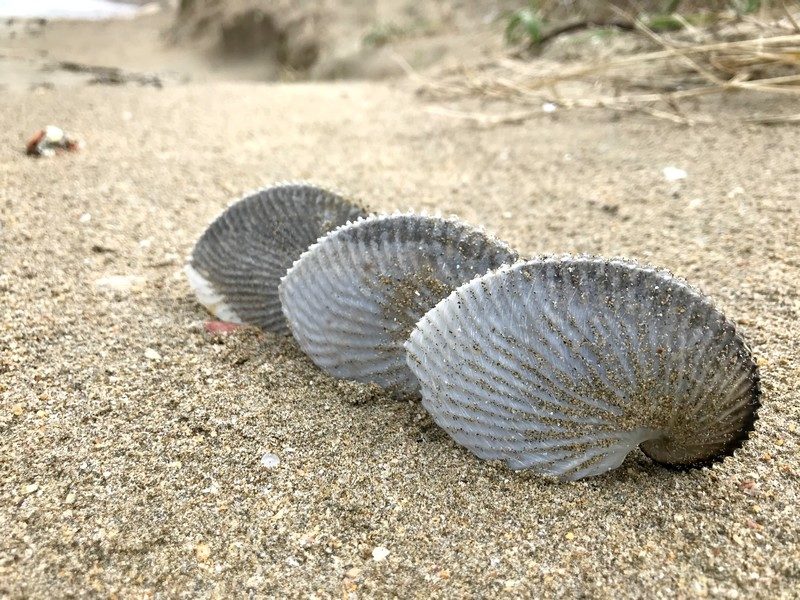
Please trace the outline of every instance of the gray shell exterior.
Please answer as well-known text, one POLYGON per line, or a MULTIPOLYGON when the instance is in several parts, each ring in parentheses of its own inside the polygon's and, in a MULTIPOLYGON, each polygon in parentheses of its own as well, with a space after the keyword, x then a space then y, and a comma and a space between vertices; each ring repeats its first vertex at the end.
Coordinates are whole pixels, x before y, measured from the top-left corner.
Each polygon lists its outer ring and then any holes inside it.
POLYGON ((428 310, 462 284, 490 270, 515 261, 518 255, 506 245, 459 221, 416 215, 394 215, 361 220, 333 231, 308 250, 289 271, 280 286, 281 303, 293 334, 303 351, 322 369, 336 377, 376 383, 401 395, 414 394, 418 389, 418 382, 406 365, 404 343, 416 323, 428 310))
POLYGON ((666 272, 640 267, 625 261, 562 257, 521 263, 477 279, 456 290, 421 319, 407 342, 408 364, 421 383, 424 407, 454 440, 482 458, 503 460, 510 468, 527 469, 568 480, 597 475, 619 466, 630 451, 638 446, 656 462, 677 467, 703 466, 732 453, 747 437, 755 422, 760 397, 759 374, 751 353, 732 325, 705 297, 666 272))
POLYGON ((256 325, 265 330, 285 334, 289 333, 278 298, 278 285, 288 269, 301 254, 322 235, 339 226, 367 214, 361 207, 333 193, 311 185, 299 183, 278 185, 255 192, 230 205, 204 232, 195 246, 185 270, 190 283, 201 303, 213 314, 222 320, 256 325))

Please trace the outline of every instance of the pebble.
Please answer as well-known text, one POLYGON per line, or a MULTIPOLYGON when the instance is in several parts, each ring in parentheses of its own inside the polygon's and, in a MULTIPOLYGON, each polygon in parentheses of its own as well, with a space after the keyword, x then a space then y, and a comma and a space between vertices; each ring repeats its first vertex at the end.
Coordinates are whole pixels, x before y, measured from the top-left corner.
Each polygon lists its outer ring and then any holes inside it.
POLYGON ((221 321, 207 321, 203 324, 201 324, 201 328, 203 328, 210 333, 215 334, 226 334, 237 330, 245 326, 243 324, 221 321))
POLYGON ((211 554, 211 549, 209 545, 205 543, 201 542, 195 546, 195 554, 198 560, 205 562, 210 558, 211 554))
POLYGON ((264 468, 269 469, 273 469, 280 465, 280 460, 278 456, 274 454, 268 453, 264 453, 261 458, 261 464, 264 468))
POLYGON ((745 194, 745 192, 744 188, 740 186, 737 186, 733 188, 727 193, 727 197, 730 199, 737 197, 737 196, 745 194))
POLYGON ((668 182, 672 182, 680 180, 686 179, 688 175, 686 171, 682 169, 672 166, 667 166, 662 169, 663 176, 668 182))
POLYGON ((379 546, 380 547, 375 547, 372 551, 372 557, 375 562, 381 562, 385 560, 391 552, 387 548, 379 546))
POLYGON ((147 347, 145 351, 144 355, 148 360, 159 361, 163 358, 162 357, 159 352, 152 348, 147 347))

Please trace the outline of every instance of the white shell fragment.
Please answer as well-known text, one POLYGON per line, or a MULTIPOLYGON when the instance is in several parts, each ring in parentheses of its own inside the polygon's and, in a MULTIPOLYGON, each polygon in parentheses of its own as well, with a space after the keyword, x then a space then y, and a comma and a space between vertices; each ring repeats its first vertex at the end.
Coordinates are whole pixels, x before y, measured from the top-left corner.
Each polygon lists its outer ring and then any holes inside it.
POLYGON ((687 178, 688 174, 685 170, 672 166, 667 166, 662 169, 662 173, 666 181, 671 182, 679 181, 687 178))
POLYGON ((422 318, 406 343, 409 365, 421 383, 424 407, 453 439, 483 459, 501 459, 512 468, 525 468, 571 481, 618 468, 628 453, 638 446, 656 462, 675 467, 702 466, 732 454, 745 440, 756 418, 760 393, 758 369, 747 346, 733 326, 706 298, 668 273, 621 261, 565 257, 530 261, 492 273, 461 286, 422 318))
POLYGON ((284 184, 261 190, 243 198, 226 209, 208 228, 199 239, 185 268, 188 279, 200 302, 219 319, 232 322, 252 324, 277 333, 288 333, 278 297, 279 282, 293 262, 317 239, 332 229, 366 214, 362 208, 328 191, 306 184, 284 184))
POLYGON ((417 321, 431 308, 458 286, 490 270, 515 261, 518 256, 508 246, 459 221, 416 215, 395 215, 371 218, 346 225, 330 233, 307 251, 289 271, 280 286, 281 303, 293 334, 303 351, 322 369, 336 377, 376 383, 401 395, 412 394, 418 390, 418 382, 406 365, 403 345, 417 321))

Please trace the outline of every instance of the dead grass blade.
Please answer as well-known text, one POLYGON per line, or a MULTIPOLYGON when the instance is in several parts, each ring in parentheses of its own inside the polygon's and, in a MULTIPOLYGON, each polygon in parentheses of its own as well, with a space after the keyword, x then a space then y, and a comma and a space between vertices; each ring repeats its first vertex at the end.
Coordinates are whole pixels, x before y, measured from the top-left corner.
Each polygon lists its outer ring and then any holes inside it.
MULTIPOLYGON (((478 97, 538 106, 534 110, 513 111, 505 115, 490 115, 441 109, 437 114, 468 120, 485 125, 522 122, 539 114, 541 102, 553 102, 564 108, 602 108, 625 112, 638 112, 682 125, 692 125, 716 122, 707 115, 689 113, 682 105, 685 100, 730 92, 793 95, 800 95, 800 29, 797 18, 785 7, 786 19, 772 22, 751 18, 738 21, 728 32, 710 32, 691 27, 691 41, 655 32, 640 20, 618 9, 618 17, 629 20, 640 33, 660 48, 627 56, 566 67, 562 64, 549 65, 544 61, 529 61, 507 56, 444 73, 438 78, 422 78, 414 74, 420 84, 420 93, 438 100, 478 97), (638 88, 647 88, 647 80, 653 92, 633 93, 638 88), (576 94, 575 89, 592 90, 592 95, 576 94), (566 94, 563 89, 569 82, 572 91, 566 94), (722 42, 712 36, 728 35, 722 42), (787 26, 794 32, 785 34, 787 26)), ((798 123, 797 115, 747 118, 744 122, 765 124, 798 123)))

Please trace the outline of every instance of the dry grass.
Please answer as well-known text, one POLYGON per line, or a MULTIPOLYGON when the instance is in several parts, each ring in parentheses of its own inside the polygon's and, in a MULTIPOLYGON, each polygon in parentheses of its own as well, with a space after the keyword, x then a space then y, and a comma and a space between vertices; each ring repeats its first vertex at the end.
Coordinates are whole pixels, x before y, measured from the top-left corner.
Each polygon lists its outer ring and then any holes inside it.
MULTIPOLYGON (((676 35, 669 36, 656 33, 639 20, 615 7, 617 15, 631 20, 639 33, 652 43, 651 50, 602 61, 581 62, 570 67, 539 60, 527 60, 513 54, 420 80, 420 94, 439 101, 468 97, 510 101, 526 108, 507 113, 490 115, 437 108, 434 112, 454 117, 468 119, 484 125, 522 121, 540 114, 544 102, 562 108, 605 108, 618 111, 634 111, 686 125, 715 122, 711 115, 686 108, 688 99, 733 92, 752 94, 777 94, 800 95, 800 14, 793 14, 787 9, 781 17, 769 20, 755 17, 733 21, 712 31, 691 27, 676 35)), ((800 123, 800 114, 752 115, 746 122, 770 124, 781 123, 800 123)))

